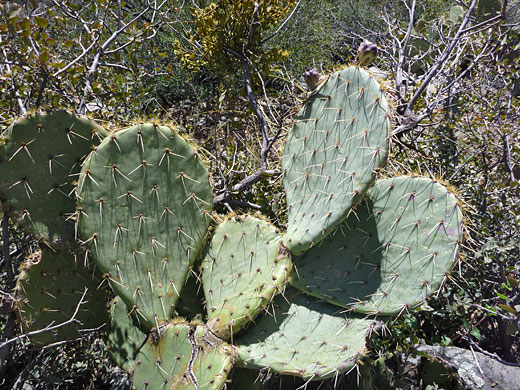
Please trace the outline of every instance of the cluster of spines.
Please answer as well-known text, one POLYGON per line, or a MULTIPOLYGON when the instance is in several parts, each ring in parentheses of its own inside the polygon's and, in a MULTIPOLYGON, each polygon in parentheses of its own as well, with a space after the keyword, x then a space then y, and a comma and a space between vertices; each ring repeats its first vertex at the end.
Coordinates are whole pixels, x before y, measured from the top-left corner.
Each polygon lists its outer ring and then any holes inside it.
POLYGON ((81 337, 82 332, 103 326, 107 319, 105 308, 105 304, 107 297, 105 290, 100 286, 100 280, 92 275, 91 271, 78 260, 78 253, 70 253, 67 249, 51 248, 45 246, 28 256, 18 277, 15 291, 17 300, 17 311, 19 319, 25 330, 29 332, 38 331, 31 337, 31 341, 38 346, 42 346, 62 341, 71 340, 81 337))

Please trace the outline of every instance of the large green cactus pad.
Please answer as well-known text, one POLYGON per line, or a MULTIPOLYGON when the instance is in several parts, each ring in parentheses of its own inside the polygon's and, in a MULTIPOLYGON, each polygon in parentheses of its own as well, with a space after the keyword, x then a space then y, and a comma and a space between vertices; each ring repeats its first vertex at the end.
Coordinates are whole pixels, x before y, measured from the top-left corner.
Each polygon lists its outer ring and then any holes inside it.
POLYGON ((461 210, 455 195, 438 182, 426 178, 402 176, 378 181, 369 192, 367 202, 362 202, 352 215, 332 234, 317 247, 311 249, 297 260, 298 274, 292 282, 295 287, 335 304, 364 313, 393 314, 418 305, 439 288, 440 284, 457 260, 462 237, 462 219, 461 210))
POLYGON ((74 241, 74 222, 67 219, 74 214, 75 208, 74 183, 81 168, 80 164, 82 160, 92 149, 92 145, 99 142, 99 138, 107 134, 104 130, 85 118, 80 118, 66 112, 56 112, 51 114, 30 116, 16 121, 8 128, 6 142, 0 149, 0 200, 4 209, 14 208, 17 212, 20 222, 39 237, 53 241, 57 240, 69 242, 74 241))
POLYGON ((109 352, 118 366, 125 370, 129 371, 133 369, 135 365, 135 359, 140 349, 145 342, 147 337, 147 333, 140 329, 139 319, 136 314, 128 310, 125 304, 120 297, 115 297, 110 304, 110 327, 107 336, 107 341, 109 352))
POLYGON ((331 75, 310 97, 296 118, 296 122, 286 141, 282 165, 284 172, 284 187, 287 195, 288 215, 288 230, 284 240, 291 252, 298 255, 320 241, 340 223, 345 219, 348 212, 363 196, 375 179, 375 171, 387 161, 387 135, 389 130, 388 105, 380 86, 367 72, 357 67, 350 67, 331 75))
POLYGON ((189 270, 202 244, 210 220, 209 215, 212 205, 212 194, 207 171, 192 147, 171 129, 150 124, 142 124, 126 129, 106 138, 84 163, 78 187, 80 230, 84 242, 89 244, 90 252, 118 295, 122 297, 128 307, 133 308, 144 323, 150 328, 170 318, 189 270))
POLYGON ((288 287, 284 297, 278 295, 274 300, 274 313, 267 313, 261 319, 257 319, 256 324, 236 339, 238 346, 239 366, 254 369, 268 368, 277 373, 298 376, 306 380, 316 380, 328 378, 351 369, 362 356, 365 351, 365 337, 375 322, 352 314, 342 314, 332 305, 318 300, 288 287))
POLYGON ((241 217, 237 217, 224 220, 216 229, 203 261, 202 282, 207 303, 208 325, 219 337, 226 339, 243 327, 256 316, 261 309, 269 302, 277 291, 282 289, 293 266, 281 242, 280 237, 273 225, 261 219, 249 216, 241 217))
POLYGON ((186 323, 181 321, 176 321, 158 330, 154 329, 147 342, 138 354, 133 377, 133 384, 136 389, 177 389, 217 390, 222 388, 231 369, 235 358, 233 347, 213 335, 205 326, 186 323))
POLYGON ((19 301, 18 312, 20 320, 25 332, 39 331, 52 326, 56 326, 69 321, 77 310, 74 320, 66 325, 50 331, 44 331, 31 336, 31 341, 38 346, 42 346, 65 340, 71 340, 81 337, 82 331, 95 329, 105 324, 109 319, 106 311, 107 297, 104 287, 100 287, 101 281, 92 276, 92 272, 83 265, 84 258, 63 250, 52 249, 45 247, 29 256, 18 277, 16 289, 16 294, 19 301))

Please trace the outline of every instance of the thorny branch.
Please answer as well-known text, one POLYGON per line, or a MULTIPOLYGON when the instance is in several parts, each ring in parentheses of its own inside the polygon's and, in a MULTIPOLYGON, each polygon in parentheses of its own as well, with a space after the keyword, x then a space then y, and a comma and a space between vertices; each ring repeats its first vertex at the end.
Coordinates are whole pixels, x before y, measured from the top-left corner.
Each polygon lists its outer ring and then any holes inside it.
MULTIPOLYGON (((20 111, 22 115, 26 115, 27 111, 25 105, 25 104, 22 99, 16 86, 15 84, 13 87, 15 91, 14 95, 18 104, 20 111)), ((11 63, 7 60, 8 58, 5 47, 4 45, 0 45, 2 46, 2 54, 4 59, 5 57, 5 62, 2 62, 3 66, 0 66, 1 71, 4 66, 7 72, 5 73, 11 74, 12 70, 11 69, 11 63)), ((2 39, 0 35, 0 44, 2 43, 2 39)), ((14 81, 13 79, 13 83, 14 85, 14 81)))

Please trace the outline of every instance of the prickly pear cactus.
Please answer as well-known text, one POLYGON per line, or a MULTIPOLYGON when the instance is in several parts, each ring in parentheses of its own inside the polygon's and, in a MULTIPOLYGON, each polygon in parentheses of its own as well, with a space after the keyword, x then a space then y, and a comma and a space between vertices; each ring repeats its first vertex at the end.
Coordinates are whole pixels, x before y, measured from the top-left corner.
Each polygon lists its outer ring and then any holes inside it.
POLYGON ((270 301, 276 292, 283 289, 292 268, 291 262, 276 230, 271 224, 261 219, 249 216, 226 219, 217 227, 202 263, 203 268, 202 279, 207 304, 208 320, 208 325, 217 336, 227 339, 255 318, 259 311, 263 309, 270 301))
POLYGON ((252 327, 236 339, 238 346, 238 366, 253 369, 269 369, 280 374, 297 376, 307 380, 318 380, 332 377, 353 368, 365 351, 365 337, 374 325, 374 321, 350 314, 342 314, 332 305, 319 301, 289 287, 283 296, 277 296, 274 300, 274 313, 264 316, 252 327))
POLYGON ((192 147, 171 129, 150 124, 142 124, 120 131, 102 141, 98 148, 88 158, 83 167, 78 188, 79 205, 77 211, 81 236, 90 249, 90 253, 114 290, 149 329, 158 325, 171 317, 182 287, 186 280, 189 266, 193 264, 204 238, 210 220, 209 215, 212 205, 212 194, 207 171, 192 147))
POLYGON ((217 390, 222 388, 235 360, 235 353, 232 347, 215 336, 204 326, 200 324, 192 324, 181 321, 175 321, 170 324, 157 330, 153 330, 147 342, 137 356, 133 379, 133 383, 136 389, 179 389, 217 390))
POLYGON ((110 354, 118 366, 127 371, 132 371, 135 365, 136 356, 141 347, 145 342, 148 334, 140 328, 139 320, 136 313, 130 312, 121 298, 116 296, 110 303, 110 327, 107 333, 107 339, 108 349, 110 354))
POLYGON ((313 248, 297 259, 298 274, 292 281, 293 286, 329 302, 364 313, 381 314, 394 314, 421 304, 429 295, 436 291, 457 260, 462 239, 462 217, 460 205, 455 195, 437 181, 419 177, 402 176, 378 181, 369 192, 367 199, 358 206, 353 214, 332 234, 317 247, 313 248))
POLYGON ((107 296, 104 288, 100 287, 101 281, 97 278, 92 276, 92 271, 84 267, 82 255, 76 256, 64 250, 52 249, 45 247, 31 254, 22 267, 22 271, 18 278, 16 288, 16 296, 19 301, 18 308, 19 319, 26 332, 36 331, 69 322, 68 324, 49 331, 43 331, 30 337, 33 344, 39 347, 65 340, 71 340, 81 337, 82 330, 89 330, 99 328, 109 320, 106 311, 107 296))
POLYGON ((283 239, 293 254, 298 255, 319 242, 341 222, 345 219, 352 206, 359 202, 375 179, 375 171, 387 161, 387 137, 390 125, 388 117, 388 105, 379 84, 365 71, 357 67, 350 67, 331 75, 308 100, 296 118, 296 122, 286 141, 282 165, 284 172, 284 186, 286 193, 288 209, 288 230, 283 239))
POLYGON ((68 219, 74 214, 75 207, 74 184, 81 168, 81 161, 92 149, 92 145, 98 143, 100 138, 107 134, 105 130, 85 118, 78 117, 63 111, 41 115, 35 115, 17 120, 8 129, 6 143, 0 147, 0 198, 4 210, 16 209, 18 217, 18 222, 27 227, 39 237, 51 241, 64 241, 70 244, 74 241, 74 222, 68 219))

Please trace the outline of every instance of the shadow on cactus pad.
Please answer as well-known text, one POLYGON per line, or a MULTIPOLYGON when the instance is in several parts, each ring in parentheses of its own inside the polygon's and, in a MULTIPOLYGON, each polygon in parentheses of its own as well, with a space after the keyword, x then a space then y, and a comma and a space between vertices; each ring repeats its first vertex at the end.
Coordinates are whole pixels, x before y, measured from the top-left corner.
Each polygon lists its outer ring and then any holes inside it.
POLYGON ((320 245, 310 250, 295 261, 299 277, 295 277, 292 284, 303 291, 340 306, 369 314, 396 314, 419 305, 438 288, 457 260, 462 237, 462 213, 456 196, 438 182, 427 178, 402 176, 378 181, 368 193, 368 199, 359 205, 331 236, 320 245))

